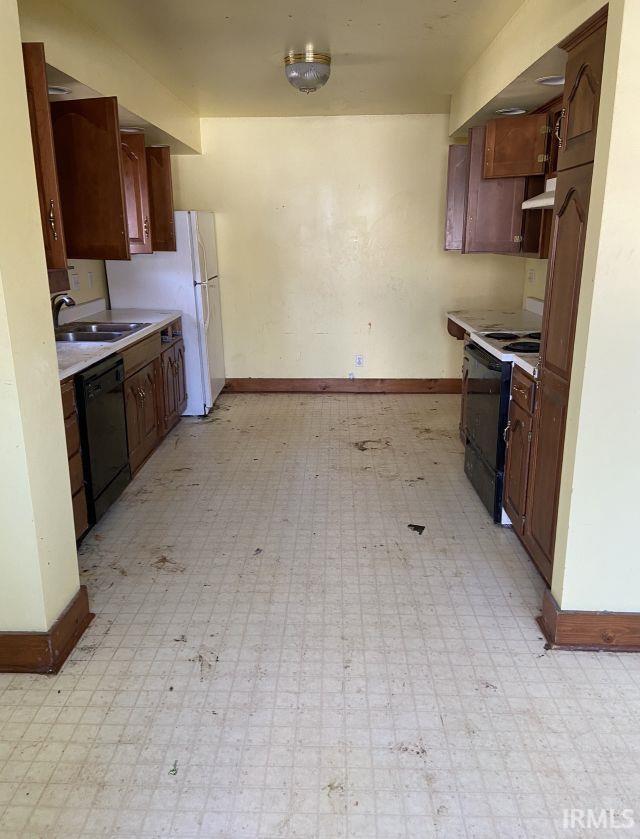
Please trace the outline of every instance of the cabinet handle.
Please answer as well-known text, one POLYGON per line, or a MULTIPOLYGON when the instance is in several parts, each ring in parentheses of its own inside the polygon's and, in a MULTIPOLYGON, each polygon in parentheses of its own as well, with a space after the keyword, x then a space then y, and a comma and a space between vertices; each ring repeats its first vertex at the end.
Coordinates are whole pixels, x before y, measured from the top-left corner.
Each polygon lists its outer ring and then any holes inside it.
POLYGON ((56 219, 55 215, 54 202, 51 198, 49 208, 48 219, 53 238, 56 242, 58 239, 58 233, 56 227, 56 219))
POLYGON ((144 231, 144 241, 148 240, 149 234, 149 221, 148 216, 145 216, 144 221, 143 227, 144 231))
POLYGON ((558 147, 561 148, 563 144, 561 134, 562 122, 566 114, 566 108, 563 107, 558 118, 556 120, 554 133, 556 138, 558 142, 558 147))
POLYGON ((510 433, 511 425, 511 421, 509 420, 503 432, 503 438, 504 442, 508 445, 508 440, 510 433))
POLYGON ((521 235, 517 235, 513 236, 513 242, 516 243, 520 243, 523 241, 524 237, 521 235))

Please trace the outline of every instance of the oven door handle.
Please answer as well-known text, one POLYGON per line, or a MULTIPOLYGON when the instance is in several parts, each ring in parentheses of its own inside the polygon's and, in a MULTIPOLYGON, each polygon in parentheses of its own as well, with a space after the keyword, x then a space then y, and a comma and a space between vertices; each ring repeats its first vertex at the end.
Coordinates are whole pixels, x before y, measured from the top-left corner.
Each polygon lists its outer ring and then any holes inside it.
POLYGON ((470 344, 465 347, 465 352, 472 357, 483 366, 500 373, 502 369, 502 363, 496 358, 482 349, 472 344, 470 344))

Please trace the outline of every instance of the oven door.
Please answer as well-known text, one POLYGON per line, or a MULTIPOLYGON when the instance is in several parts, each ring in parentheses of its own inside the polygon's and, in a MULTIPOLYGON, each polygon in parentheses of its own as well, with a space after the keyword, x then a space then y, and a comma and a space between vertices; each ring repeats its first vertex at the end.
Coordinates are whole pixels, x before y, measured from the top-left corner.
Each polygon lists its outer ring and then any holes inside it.
POLYGON ((468 440, 480 454, 488 466, 494 470, 501 468, 499 461, 501 439, 500 435, 501 399, 503 375, 503 364, 493 356, 474 344, 469 344, 464 348, 468 366, 467 391, 465 410, 465 423, 468 440))

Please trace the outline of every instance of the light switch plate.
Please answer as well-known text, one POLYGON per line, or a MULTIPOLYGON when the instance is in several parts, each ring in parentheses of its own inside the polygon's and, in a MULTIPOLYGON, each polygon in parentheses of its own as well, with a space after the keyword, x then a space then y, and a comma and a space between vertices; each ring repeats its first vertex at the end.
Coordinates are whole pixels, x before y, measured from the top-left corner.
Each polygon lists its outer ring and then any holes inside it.
POLYGON ((70 286, 72 290, 79 290, 81 286, 80 278, 78 273, 74 272, 70 276, 70 286))

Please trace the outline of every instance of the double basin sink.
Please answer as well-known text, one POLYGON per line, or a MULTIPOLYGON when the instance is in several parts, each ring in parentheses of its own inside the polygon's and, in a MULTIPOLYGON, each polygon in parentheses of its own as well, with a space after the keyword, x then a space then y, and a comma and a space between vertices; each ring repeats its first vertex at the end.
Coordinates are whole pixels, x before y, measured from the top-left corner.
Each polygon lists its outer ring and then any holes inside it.
POLYGON ((148 323, 85 322, 80 321, 55 328, 55 342, 113 342, 125 337, 149 325, 148 323))

